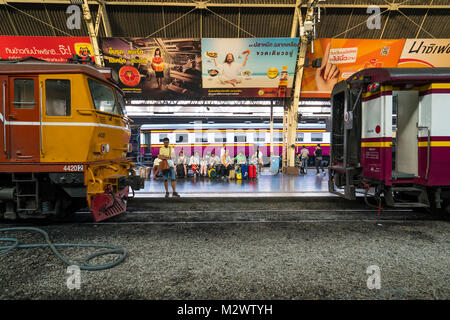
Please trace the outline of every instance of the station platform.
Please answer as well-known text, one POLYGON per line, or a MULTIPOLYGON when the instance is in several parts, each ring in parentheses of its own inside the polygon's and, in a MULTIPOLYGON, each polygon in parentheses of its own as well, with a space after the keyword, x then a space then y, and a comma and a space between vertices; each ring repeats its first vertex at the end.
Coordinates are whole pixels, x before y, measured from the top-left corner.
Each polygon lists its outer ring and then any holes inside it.
MULTIPOLYGON (((200 198, 211 197, 215 198, 220 197, 234 198, 245 197, 313 197, 334 197, 337 196, 328 192, 328 176, 327 172, 316 175, 316 169, 310 169, 306 175, 290 175, 279 173, 275 174, 270 171, 269 168, 265 168, 256 179, 236 180, 221 179, 221 178, 212 179, 205 177, 192 178, 194 177, 177 179, 177 192, 183 197, 189 197, 200 198)), ((165 191, 162 178, 157 178, 155 181, 152 177, 145 181, 145 188, 135 192, 135 198, 159 198, 164 197, 165 191)), ((172 192, 170 185, 168 190, 172 192)))

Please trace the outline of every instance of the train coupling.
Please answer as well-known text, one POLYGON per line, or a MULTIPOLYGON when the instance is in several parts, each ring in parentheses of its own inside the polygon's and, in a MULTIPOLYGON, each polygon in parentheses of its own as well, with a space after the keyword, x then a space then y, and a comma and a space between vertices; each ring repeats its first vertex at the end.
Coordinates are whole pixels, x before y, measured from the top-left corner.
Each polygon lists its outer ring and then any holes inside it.
POLYGON ((92 200, 91 206, 91 210, 93 214, 94 221, 97 222, 110 218, 114 216, 125 212, 126 210, 127 200, 129 192, 129 186, 127 186, 118 192, 114 193, 112 186, 108 186, 104 193, 100 193, 95 195, 92 200))

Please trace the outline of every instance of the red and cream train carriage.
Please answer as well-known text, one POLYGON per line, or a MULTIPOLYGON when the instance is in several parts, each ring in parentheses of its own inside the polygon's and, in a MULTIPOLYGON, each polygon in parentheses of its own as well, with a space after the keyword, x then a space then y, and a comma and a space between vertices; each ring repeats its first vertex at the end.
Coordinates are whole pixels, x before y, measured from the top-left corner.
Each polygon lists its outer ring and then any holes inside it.
POLYGON ((449 210, 450 188, 450 68, 374 68, 363 70, 336 84, 332 93, 332 121, 329 186, 331 192, 336 192, 349 199, 354 199, 358 188, 375 188, 375 197, 380 200, 382 194, 388 206, 401 207, 428 207, 437 210, 444 209, 449 210))

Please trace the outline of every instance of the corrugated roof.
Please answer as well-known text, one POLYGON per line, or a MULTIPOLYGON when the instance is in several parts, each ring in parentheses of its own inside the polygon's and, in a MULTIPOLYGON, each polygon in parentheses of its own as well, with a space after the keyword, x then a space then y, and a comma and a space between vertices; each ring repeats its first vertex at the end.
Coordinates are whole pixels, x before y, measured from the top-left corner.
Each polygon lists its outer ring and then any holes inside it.
MULTIPOLYGON (((186 6, 106 5, 114 37, 142 37, 149 36, 174 38, 187 37, 255 37, 290 37, 294 7, 239 7, 239 3, 248 4, 256 2, 253 0, 211 0, 210 3, 236 3, 235 7, 209 7, 214 13, 208 10, 195 10, 182 17, 194 7, 186 6), (177 21, 164 28, 162 27, 174 21, 177 21), (237 24, 243 29, 239 31, 237 24)), ((49 4, 9 3, 18 10, 4 4, 0 6, 0 34, 7 35, 18 35, 45 36, 64 36, 69 34, 75 36, 88 36, 86 25, 82 21, 80 30, 69 30, 66 25, 68 14, 66 14, 67 4, 49 4), (37 19, 58 28, 54 30, 37 19), (7 14, 14 21, 12 25, 7 14)), ((330 7, 323 9, 322 20, 317 29, 317 37, 359 38, 380 39, 384 24, 388 16, 388 12, 383 13, 381 19, 381 29, 369 30, 365 23, 369 15, 364 8, 352 8, 351 5, 386 4, 385 0, 327 0, 327 4, 347 4, 349 8, 334 8, 330 7), (346 28, 353 28, 345 33, 346 28)), ((428 14, 422 27, 436 38, 450 38, 450 27, 448 20, 450 9, 400 9, 407 17, 396 11, 389 12, 389 19, 383 34, 383 38, 402 38, 415 37, 425 15, 428 14)), ((296 0, 266 0, 258 3, 294 5, 296 0)), ((431 4, 431 0, 410 0, 404 4, 413 5, 431 4)), ((433 5, 450 5, 450 0, 433 0, 433 5)), ((148 0, 106 0, 110 2, 144 2, 148 0)), ((175 2, 192 3, 192 0, 165 0, 166 3, 175 2)), ((91 14, 96 17, 97 5, 91 5, 91 14)), ((430 34, 420 31, 418 37, 431 38, 430 34)), ((104 35, 103 28, 100 28, 100 36, 104 35)), ((400 3, 405 0, 395 0, 400 3)))

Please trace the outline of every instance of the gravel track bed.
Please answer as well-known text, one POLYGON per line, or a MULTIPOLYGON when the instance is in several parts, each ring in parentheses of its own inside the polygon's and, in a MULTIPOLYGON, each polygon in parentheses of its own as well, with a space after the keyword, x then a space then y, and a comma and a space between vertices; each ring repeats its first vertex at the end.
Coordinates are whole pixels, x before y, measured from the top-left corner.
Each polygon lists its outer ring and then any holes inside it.
MULTIPOLYGON (((450 299, 450 243, 449 239, 450 223, 442 221, 416 221, 386 222, 359 222, 263 223, 250 224, 240 223, 219 224, 109 225, 75 224, 51 225, 41 227, 49 232, 54 242, 88 243, 107 243, 125 247, 129 256, 120 266, 104 271, 81 271, 81 290, 69 290, 66 286, 66 266, 54 256, 50 249, 20 249, 0 257, 0 299, 450 299), (378 265, 381 269, 381 290, 369 290, 366 285, 367 277, 366 270, 369 265, 378 265)), ((64 248, 63 252, 72 260, 78 261, 94 251, 90 249, 64 248)), ((43 242, 39 235, 27 233, 18 235, 22 242, 43 242)), ((1 237, 17 235, 17 233, 2 233, 1 237)), ((108 258, 98 258, 92 262, 105 262, 108 258)), ((0 228, 12 226, 0 224, 0 228)))

